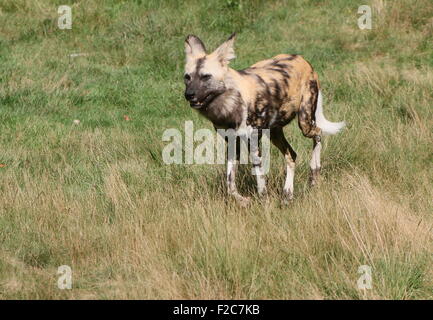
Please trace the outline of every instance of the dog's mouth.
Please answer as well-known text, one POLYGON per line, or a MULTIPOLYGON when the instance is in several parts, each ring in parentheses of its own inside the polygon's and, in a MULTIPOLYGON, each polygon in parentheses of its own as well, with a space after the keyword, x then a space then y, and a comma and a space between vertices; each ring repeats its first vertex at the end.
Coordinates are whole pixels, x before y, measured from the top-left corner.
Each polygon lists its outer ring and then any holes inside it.
POLYGON ((205 98, 201 101, 190 101, 190 106, 195 109, 201 109, 206 107, 213 101, 215 97, 219 95, 218 93, 209 93, 209 94, 205 96, 205 98))
POLYGON ((203 102, 190 102, 190 106, 195 109, 200 109, 204 106, 203 102))

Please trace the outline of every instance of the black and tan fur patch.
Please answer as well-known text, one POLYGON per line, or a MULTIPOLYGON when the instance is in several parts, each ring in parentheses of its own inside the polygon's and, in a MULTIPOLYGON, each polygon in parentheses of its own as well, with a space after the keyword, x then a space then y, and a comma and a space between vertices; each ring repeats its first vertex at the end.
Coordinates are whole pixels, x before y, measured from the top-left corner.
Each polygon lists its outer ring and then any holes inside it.
POLYGON ((309 134, 313 129, 313 123, 308 120, 313 120, 318 92, 318 83, 317 76, 311 67, 311 65, 298 55, 279 55, 273 58, 261 61, 246 69, 237 72, 249 83, 243 87, 255 92, 247 102, 248 110, 247 125, 258 128, 270 128, 278 126, 284 126, 288 123, 301 111, 303 115, 300 124, 301 128, 305 134, 309 134))

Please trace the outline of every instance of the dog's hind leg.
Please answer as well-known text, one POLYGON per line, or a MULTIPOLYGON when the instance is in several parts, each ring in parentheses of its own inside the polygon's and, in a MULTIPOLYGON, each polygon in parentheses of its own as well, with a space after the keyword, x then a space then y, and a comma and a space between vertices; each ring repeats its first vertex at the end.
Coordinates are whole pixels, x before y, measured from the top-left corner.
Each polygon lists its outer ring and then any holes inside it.
POLYGON ((303 93, 301 105, 298 114, 298 124, 304 136, 313 139, 313 148, 312 157, 310 163, 310 177, 309 181, 312 186, 318 183, 320 176, 320 167, 321 140, 322 130, 316 124, 316 109, 318 105, 319 92, 318 85, 316 80, 310 80, 303 93))
POLYGON ((250 153, 251 159, 253 166, 253 173, 256 177, 257 183, 257 188, 259 196, 264 196, 267 192, 266 185, 266 181, 264 171, 262 165, 263 160, 261 154, 260 145, 259 147, 261 136, 261 131, 257 130, 252 135, 250 138, 250 153))
POLYGON ((270 137, 272 142, 281 152, 284 156, 286 160, 286 177, 283 191, 286 201, 292 200, 294 191, 294 184, 295 162, 297 157, 296 153, 287 141, 284 135, 283 128, 281 127, 271 128, 270 137))
POLYGON ((321 161, 320 163, 321 149, 321 137, 316 135, 313 139, 313 149, 312 156, 310 162, 310 177, 309 182, 311 186, 312 186, 316 185, 319 181, 320 177, 321 161))
POLYGON ((313 139, 313 148, 312 157, 310 163, 310 185, 314 185, 319 182, 321 165, 320 163, 321 145, 321 137, 324 135, 332 135, 341 131, 346 124, 343 122, 330 122, 324 117, 323 110, 322 95, 319 89, 317 80, 313 79, 308 82, 308 83, 305 89, 303 90, 302 101, 298 115, 298 122, 304 136, 313 139))
POLYGON ((298 112, 298 124, 304 136, 309 138, 313 138, 322 134, 321 130, 316 124, 316 115, 315 115, 319 92, 318 85, 316 80, 310 80, 306 86, 303 90, 301 103, 300 108, 298 112))

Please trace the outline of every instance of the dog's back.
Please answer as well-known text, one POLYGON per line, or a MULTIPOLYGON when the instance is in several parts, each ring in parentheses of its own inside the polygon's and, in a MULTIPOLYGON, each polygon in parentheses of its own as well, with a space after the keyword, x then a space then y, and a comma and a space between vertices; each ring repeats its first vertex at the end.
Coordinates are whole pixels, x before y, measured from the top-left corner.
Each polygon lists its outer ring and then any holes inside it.
MULTIPOLYGON (((308 62, 298 55, 281 54, 269 59, 264 60, 257 63, 246 69, 238 71, 241 75, 243 79, 239 88, 248 106, 248 124, 254 127, 268 127, 283 126, 290 122, 296 115, 299 111, 302 103, 305 99, 310 100, 312 95, 313 97, 311 102, 316 102, 319 88, 317 76, 308 62)), ((315 109, 315 103, 313 103, 312 108, 315 109)), ((313 114, 315 110, 310 110, 313 114)))

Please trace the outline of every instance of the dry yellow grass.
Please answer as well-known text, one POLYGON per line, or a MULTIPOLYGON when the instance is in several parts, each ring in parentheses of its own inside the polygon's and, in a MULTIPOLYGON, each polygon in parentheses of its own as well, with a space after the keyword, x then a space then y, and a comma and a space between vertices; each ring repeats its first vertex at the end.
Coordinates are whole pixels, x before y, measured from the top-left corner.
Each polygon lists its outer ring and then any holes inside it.
MULTIPOLYGON (((114 209, 110 215, 101 216, 96 191, 73 200, 62 193, 56 193, 55 186, 48 180, 34 181, 24 176, 21 188, 13 179, 9 179, 10 192, 3 195, 4 206, 14 208, 14 212, 26 212, 27 218, 15 217, 18 232, 29 238, 26 246, 32 246, 31 240, 47 244, 46 251, 26 252, 25 263, 17 261, 11 252, 3 252, 3 268, 11 277, 2 284, 9 294, 27 298, 65 297, 74 298, 159 298, 163 299, 268 298, 392 298, 405 299, 417 296, 417 288, 390 285, 388 281, 416 282, 417 272, 424 270, 424 281, 432 281, 429 252, 433 240, 431 220, 418 214, 409 206, 393 200, 363 174, 352 172, 343 173, 339 179, 330 179, 318 189, 299 198, 288 208, 281 208, 274 202, 245 209, 237 208, 235 203, 225 203, 213 197, 211 190, 192 186, 179 190, 154 191, 142 196, 132 193, 121 177, 120 168, 108 166, 103 190, 114 209), (66 293, 55 288, 56 269, 36 264, 41 254, 49 255, 53 251, 63 252, 64 257, 73 268, 74 289, 66 293), (373 289, 362 293, 356 287, 357 267, 366 264, 373 268, 373 289), (195 198, 195 202, 184 202, 190 196, 195 198), (43 288, 39 297, 37 284, 43 288), (401 273, 396 279, 393 272, 401 273), (424 254, 425 260, 419 259, 424 254)), ((133 168, 137 165, 131 161, 126 167, 133 168)))

